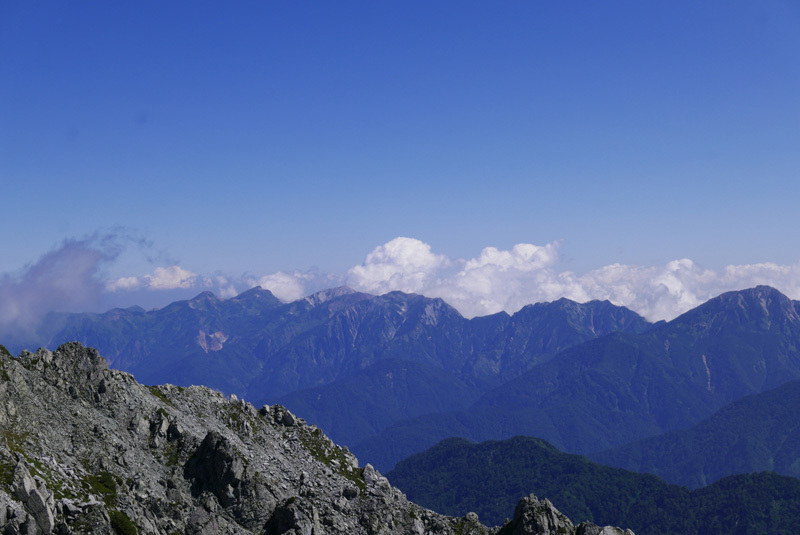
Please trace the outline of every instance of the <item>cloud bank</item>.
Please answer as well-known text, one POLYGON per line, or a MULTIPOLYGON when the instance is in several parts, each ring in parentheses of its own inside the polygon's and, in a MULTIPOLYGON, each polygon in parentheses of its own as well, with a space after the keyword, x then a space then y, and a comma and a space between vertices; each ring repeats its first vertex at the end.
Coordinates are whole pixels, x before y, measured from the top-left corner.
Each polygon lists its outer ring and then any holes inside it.
POLYGON ((379 293, 398 290, 442 298, 468 317, 490 314, 502 311, 513 313, 528 304, 566 297, 575 301, 604 300, 633 309, 650 320, 671 319, 721 293, 765 284, 773 286, 794 299, 800 298, 800 263, 787 266, 765 263, 727 266, 721 271, 703 269, 689 259, 674 260, 663 266, 608 265, 581 275, 559 269, 558 242, 543 245, 517 244, 509 250, 485 247, 476 258, 453 260, 433 253, 427 244, 411 238, 397 238, 371 252, 362 264, 348 271, 347 283, 355 289, 379 293))
POLYGON ((763 284, 772 286, 794 299, 800 299, 800 263, 786 266, 769 263, 730 265, 719 271, 705 269, 688 259, 673 260, 662 266, 647 266, 612 264, 581 274, 559 269, 559 242, 544 245, 518 244, 507 250, 487 246, 473 259, 453 259, 434 252, 428 244, 413 238, 399 237, 375 248, 360 265, 352 267, 342 279, 331 275, 326 281, 302 272, 281 272, 262 277, 256 282, 285 300, 296 299, 339 281, 357 290, 375 294, 400 291, 442 298, 469 318, 505 311, 512 313, 531 303, 556 300, 565 297, 576 301, 605 300, 630 308, 652 321, 671 319, 726 291, 743 289, 763 284))
POLYGON ((672 318, 725 291, 742 289, 762 284, 773 286, 793 299, 800 299, 800 263, 789 265, 766 263, 727 266, 721 270, 704 269, 689 259, 674 260, 662 266, 645 266, 614 264, 579 274, 560 268, 559 242, 540 245, 521 243, 507 250, 487 246, 473 258, 453 259, 433 251, 430 245, 413 238, 399 237, 375 248, 362 262, 341 275, 307 271, 283 271, 261 275, 198 274, 176 264, 155 267, 150 274, 109 279, 102 277, 106 267, 113 263, 132 238, 113 234, 78 240, 67 240, 16 275, 0 275, 0 333, 31 330, 48 311, 98 311, 121 305, 163 306, 174 300, 187 298, 208 289, 226 299, 255 286, 267 288, 285 302, 299 299, 316 291, 344 284, 366 293, 381 294, 395 290, 442 298, 469 318, 504 311, 512 313, 531 303, 554 300, 564 297, 580 302, 597 299, 628 307, 652 321, 672 318))
POLYGON ((152 274, 145 275, 141 277, 129 276, 107 281, 105 285, 106 289, 111 292, 139 289, 163 290, 180 289, 186 289, 195 287, 198 280, 198 275, 177 265, 164 267, 156 267, 152 274))

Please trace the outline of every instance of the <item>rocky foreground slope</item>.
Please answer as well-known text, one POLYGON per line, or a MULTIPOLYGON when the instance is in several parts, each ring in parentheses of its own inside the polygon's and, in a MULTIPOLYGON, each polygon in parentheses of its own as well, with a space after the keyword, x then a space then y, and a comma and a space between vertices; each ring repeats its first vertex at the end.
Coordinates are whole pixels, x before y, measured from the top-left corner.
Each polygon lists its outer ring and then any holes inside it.
POLYGON ((461 518, 445 517, 413 504, 368 464, 362 468, 348 450, 332 443, 322 432, 279 406, 256 408, 233 397, 228 399, 204 387, 142 386, 128 373, 112 370, 96 351, 71 342, 52 352, 43 349, 14 358, 0 347, 0 526, 5 534, 72 533, 124 534, 146 533, 247 534, 251 533, 313 535, 326 533, 379 534, 546 534, 607 535, 624 533, 617 528, 573 524, 548 501, 529 496, 519 502, 512 521, 499 528, 484 527, 473 513, 461 518))

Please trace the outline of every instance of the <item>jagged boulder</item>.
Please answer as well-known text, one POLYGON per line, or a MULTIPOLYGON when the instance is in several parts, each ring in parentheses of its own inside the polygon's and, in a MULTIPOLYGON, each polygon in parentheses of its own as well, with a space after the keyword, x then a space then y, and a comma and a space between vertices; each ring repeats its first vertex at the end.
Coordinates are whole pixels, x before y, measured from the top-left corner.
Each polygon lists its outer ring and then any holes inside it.
POLYGON ((513 520, 502 528, 497 535, 634 535, 632 531, 610 526, 600 527, 588 522, 582 523, 576 526, 547 499, 539 500, 535 495, 531 494, 521 499, 515 509, 513 520))
POLYGON ((576 530, 576 535, 635 535, 632 531, 628 529, 624 530, 618 527, 614 527, 610 526, 600 527, 590 523, 581 523, 576 530))
POLYGON ((310 535, 318 533, 322 533, 322 529, 317 510, 312 507, 310 511, 305 509, 298 503, 294 500, 290 500, 275 511, 267 524, 266 531, 268 535, 279 535, 289 533, 294 533, 300 535, 310 535))
POLYGON ((22 502, 25 509, 29 511, 36 524, 43 533, 48 534, 52 532, 55 526, 55 505, 53 493, 47 489, 45 482, 40 478, 33 478, 24 463, 18 462, 14 471, 12 484, 15 496, 22 502))
POLYGON ((213 493, 223 507, 229 507, 242 497, 242 480, 244 473, 244 462, 225 437, 211 430, 205 437, 200 446, 187 463, 185 471, 187 477, 193 479, 192 492, 196 497, 203 491, 209 491, 213 493))
POLYGON ((569 519, 555 508, 549 500, 540 500, 532 494, 520 500, 515 509, 513 520, 503 528, 501 535, 574 535, 575 527, 569 519))

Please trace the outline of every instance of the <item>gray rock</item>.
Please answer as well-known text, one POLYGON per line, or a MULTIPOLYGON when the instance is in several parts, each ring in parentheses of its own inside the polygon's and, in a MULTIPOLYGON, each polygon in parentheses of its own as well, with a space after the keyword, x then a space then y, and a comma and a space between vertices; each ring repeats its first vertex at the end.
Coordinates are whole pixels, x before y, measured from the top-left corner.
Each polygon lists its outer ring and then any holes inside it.
POLYGON ((55 504, 52 492, 48 491, 43 481, 33 478, 24 464, 20 461, 15 467, 12 486, 16 496, 22 503, 42 532, 46 534, 52 533, 55 526, 55 504))
POLYGON ((513 520, 501 529, 498 535, 634 535, 632 531, 609 526, 599 527, 591 523, 585 522, 576 527, 568 518, 555 508, 549 500, 539 500, 535 495, 531 494, 520 501, 516 507, 513 520))
POLYGON ((520 500, 515 510, 513 520, 504 533, 510 535, 552 535, 575 534, 575 528, 570 520, 556 509, 549 500, 539 500, 532 494, 520 500))
POLYGON ((624 530, 618 527, 607 526, 601 527, 588 523, 582 523, 577 528, 576 535, 634 535, 631 530, 624 530))
MULTIPOLYGON (((480 524, 476 514, 455 518, 440 515, 411 503, 369 464, 361 468, 349 450, 335 445, 319 430, 277 404, 257 410, 242 400, 230 399, 204 387, 141 386, 128 374, 111 369, 95 350, 70 342, 53 351, 24 352, 18 359, 0 354, 0 362, 9 379, 0 381, 0 425, 9 438, 0 442, 0 466, 13 467, 13 482, 6 488, 0 485, 0 533, 91 533, 111 535, 127 526, 136 526, 141 534, 187 533, 209 535, 258 534, 346 534, 490 535, 498 532, 480 524), (52 488, 60 492, 56 505, 52 488)), ((548 502, 529 497, 518 506, 513 525, 504 527, 502 533, 550 533, 551 528, 568 527, 575 533, 571 523, 548 502)), ((617 531, 591 531, 581 524, 581 535, 616 535, 617 531)))
POLYGON ((186 465, 186 475, 194 480, 193 487, 193 494, 198 495, 203 491, 209 491, 213 493, 223 507, 231 506, 241 495, 242 478, 244 473, 244 462, 227 439, 214 431, 210 431, 206 436, 198 449, 186 465))

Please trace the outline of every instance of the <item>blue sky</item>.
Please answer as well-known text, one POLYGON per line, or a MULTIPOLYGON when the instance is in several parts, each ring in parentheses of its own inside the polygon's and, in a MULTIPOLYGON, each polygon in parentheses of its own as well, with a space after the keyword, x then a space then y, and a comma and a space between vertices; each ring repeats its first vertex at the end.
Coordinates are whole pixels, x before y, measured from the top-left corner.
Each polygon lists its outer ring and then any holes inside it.
MULTIPOLYGON (((580 276, 621 263, 637 273, 662 273, 669 262, 690 258, 696 271, 724 278, 726 266, 774 265, 786 292, 800 288, 797 198, 800 194, 800 8, 796 2, 259 2, 185 2, 85 3, 7 1, 0 4, 0 243, 0 283, 18 287, 45 256, 76 242, 96 251, 113 236, 114 245, 86 275, 97 281, 126 279, 139 291, 158 268, 178 267, 200 278, 225 277, 238 289, 273 273, 305 273, 308 292, 328 281, 354 283, 353 268, 367 264, 367 255, 392 242, 424 256, 415 242, 393 242, 398 237, 414 238, 448 262, 421 264, 451 271, 425 275, 427 284, 386 284, 370 279, 362 288, 436 291, 487 247, 510 252, 515 244, 554 245, 558 257, 545 265, 557 277, 565 271, 580 276)), ((79 308, 134 301, 141 294, 118 292, 100 302, 75 300, 58 306, 79 308)), ((697 275, 694 299, 728 286, 706 283, 714 277, 697 275)), ((565 295, 591 298, 618 295, 589 290, 565 295)), ((527 298, 549 298, 563 290, 525 294, 527 298)), ((502 300, 471 312, 511 307, 502 300)), ((499 277, 511 268, 494 264, 499 277)), ((727 285, 752 282, 733 278, 727 285)))

